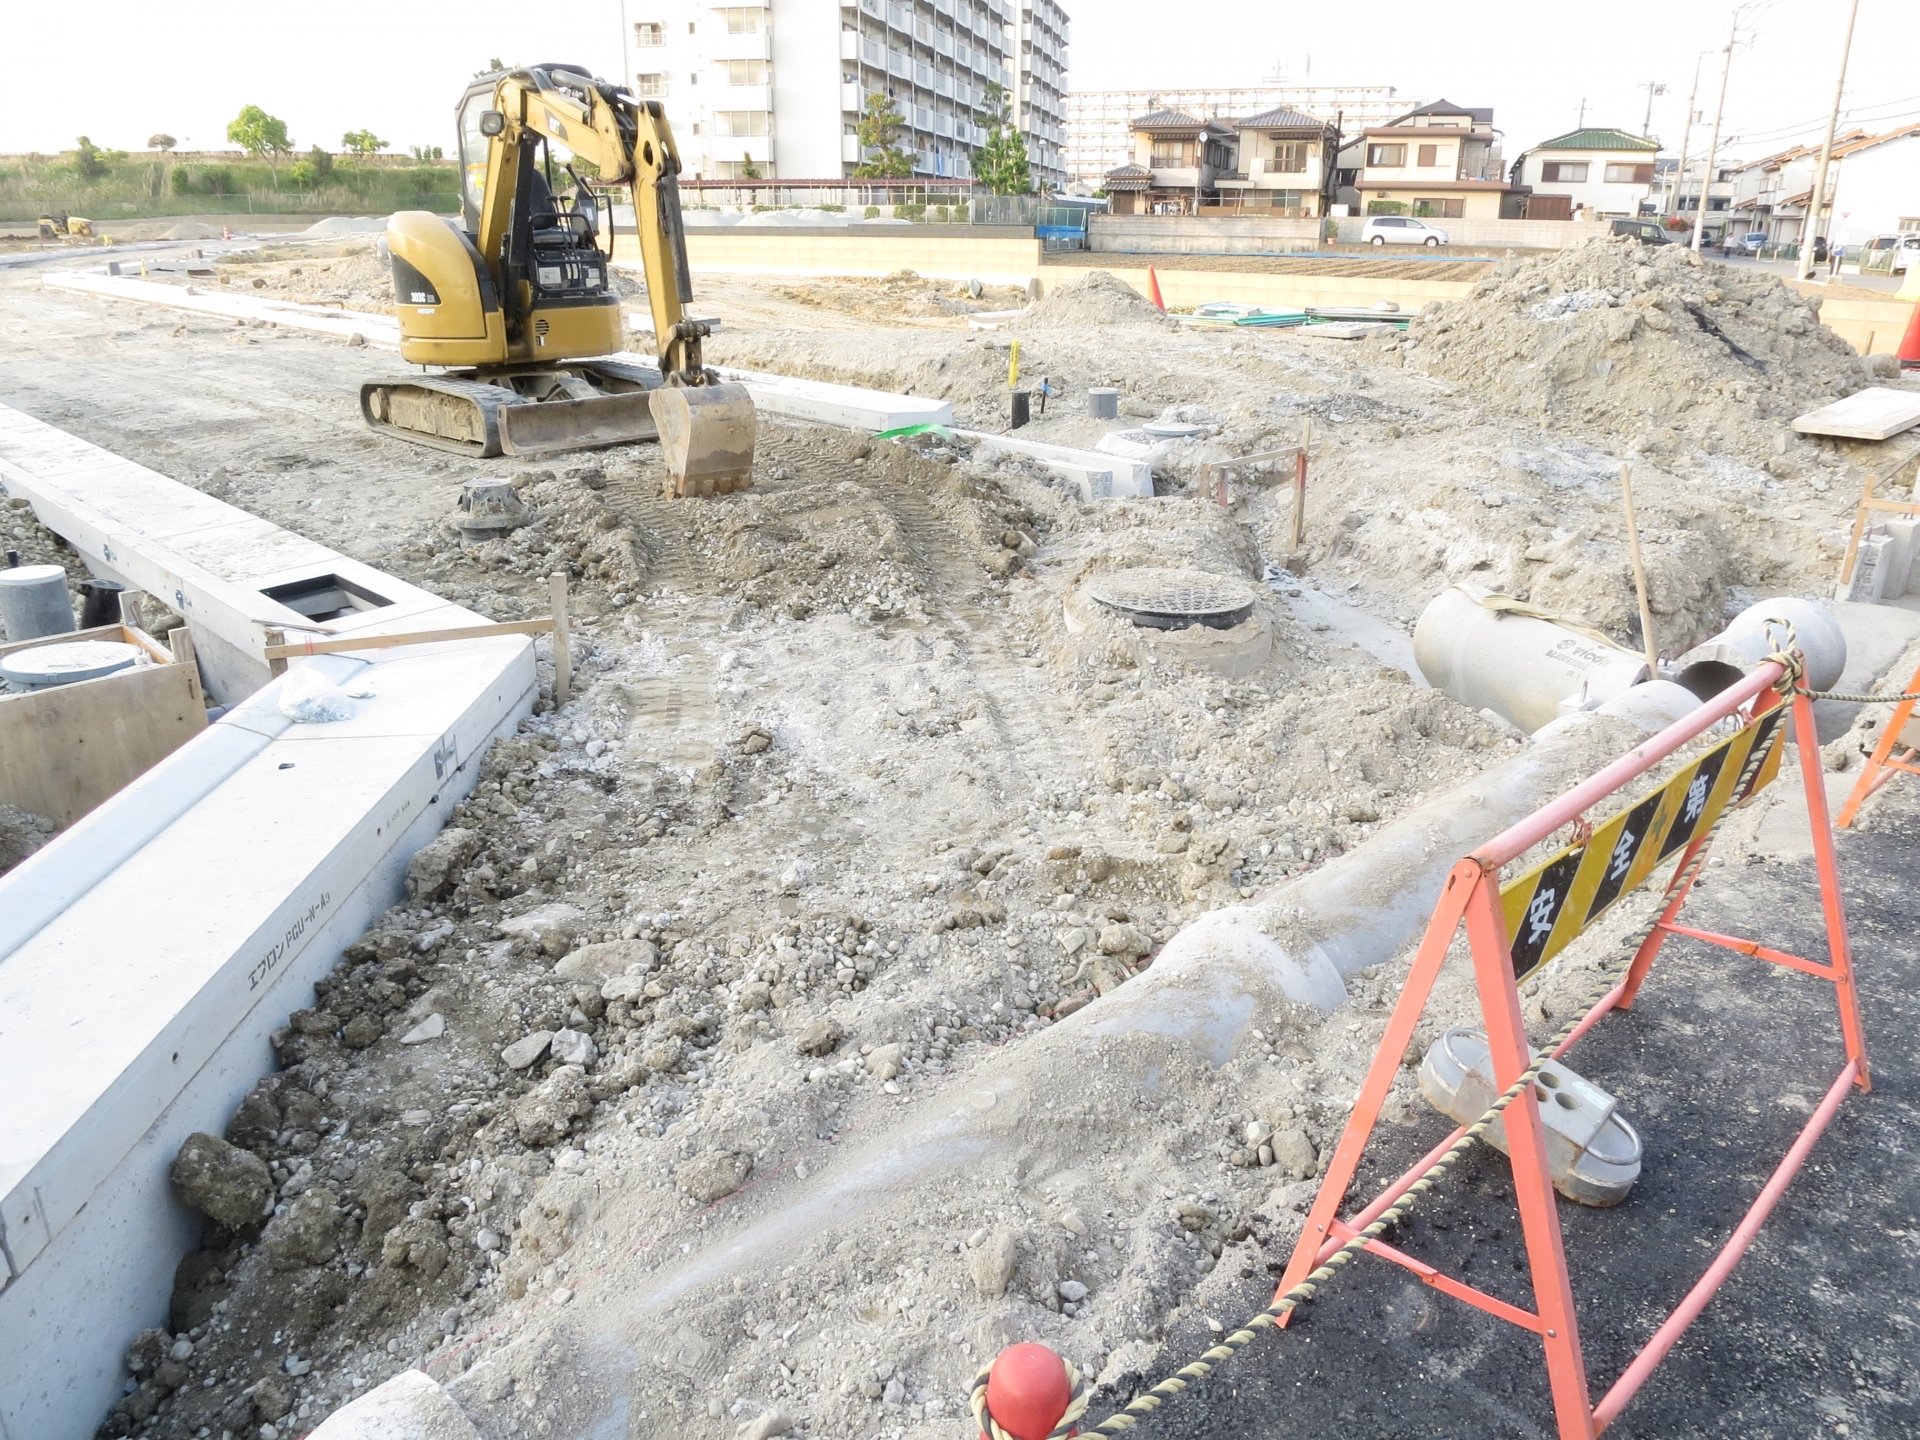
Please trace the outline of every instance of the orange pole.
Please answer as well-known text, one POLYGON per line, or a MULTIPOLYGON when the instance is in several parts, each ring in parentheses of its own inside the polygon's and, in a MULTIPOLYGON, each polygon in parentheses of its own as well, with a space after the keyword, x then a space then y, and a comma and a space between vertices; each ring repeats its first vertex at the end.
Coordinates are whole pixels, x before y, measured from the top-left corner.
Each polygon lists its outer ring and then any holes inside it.
POLYGON ((1835 972, 1836 999, 1848 1057, 1857 1071, 1857 1084, 1862 1092, 1871 1091, 1871 1081, 1851 964, 1851 953, 1824 781, 1824 767, 1813 717, 1812 702, 1804 693, 1796 693, 1793 702, 1793 726, 1801 765, 1825 919, 1830 962, 1835 972))
MULTIPOLYGON (((1535 1294, 1560 1440, 1594 1440, 1591 1405, 1556 1203, 1545 1149, 1544 1132, 1532 1086, 1503 1111, 1512 1173, 1535 1294)), ((1514 1085, 1531 1060, 1510 960, 1495 871, 1474 888, 1465 916, 1497 1094, 1514 1085)))
MULTIPOLYGON (((1905 700, 1897 704, 1873 753, 1840 812, 1837 823, 1840 828, 1849 828, 1866 799, 1892 778, 1888 762, 1902 732, 1914 712, 1915 701, 1905 700)), ((1916 671, 1901 693, 1909 694, 1920 692, 1920 669, 1916 671)))
MULTIPOLYGON (((1480 868, 1464 859, 1452 868, 1351 1114, 1275 1294, 1276 1300, 1303 1280, 1321 1262, 1318 1255, 1322 1243, 1331 1237, 1332 1227, 1430 993, 1469 898, 1484 882, 1480 868)), ((1295 1312, 1289 1311, 1279 1322, 1284 1327, 1295 1312)))

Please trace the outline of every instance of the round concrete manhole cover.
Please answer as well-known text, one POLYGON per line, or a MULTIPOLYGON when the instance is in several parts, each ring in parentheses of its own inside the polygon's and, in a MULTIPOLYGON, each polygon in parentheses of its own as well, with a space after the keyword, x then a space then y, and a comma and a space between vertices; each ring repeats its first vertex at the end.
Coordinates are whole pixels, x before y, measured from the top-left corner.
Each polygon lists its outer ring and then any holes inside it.
POLYGON ((1251 586, 1235 578, 1186 569, 1136 568, 1100 575, 1086 584, 1086 592, 1091 598, 1139 626, 1176 630, 1197 624, 1216 629, 1229 629, 1246 621, 1252 615, 1255 593, 1251 586))

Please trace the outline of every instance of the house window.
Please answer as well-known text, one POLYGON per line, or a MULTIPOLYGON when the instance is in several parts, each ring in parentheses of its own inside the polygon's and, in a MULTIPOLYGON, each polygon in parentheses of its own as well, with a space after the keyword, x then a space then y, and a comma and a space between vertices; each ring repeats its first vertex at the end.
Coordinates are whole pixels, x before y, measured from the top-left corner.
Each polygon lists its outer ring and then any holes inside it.
POLYGON ((714 136, 726 138, 754 138, 767 136, 769 115, 764 111, 714 111, 711 117, 714 136))
POLYGON ((1152 145, 1149 165, 1153 169, 1189 169, 1195 166, 1195 143, 1188 140, 1167 140, 1155 139, 1152 145))
POLYGON ((762 59, 736 60, 715 62, 725 83, 736 86, 768 84, 769 72, 768 62, 762 59))
POLYGON ((1407 145, 1399 143, 1370 143, 1367 148, 1367 167, 1396 168, 1405 166, 1407 145))
POLYGON ((1439 148, 1437 144, 1422 144, 1417 147, 1417 166, 1424 168, 1433 168, 1439 164, 1438 157, 1439 148))
POLYGON ((1415 197, 1413 203, 1413 215, 1423 217, 1464 218, 1464 199, 1460 197, 1415 197))
POLYGON ((1307 167, 1307 147, 1304 141, 1285 141, 1275 144, 1273 170, 1282 173, 1304 173, 1307 167))
POLYGON ((728 34, 749 34, 758 33, 762 30, 765 12, 762 7, 727 7, 722 10, 725 20, 728 34))
POLYGON ((1302 207, 1304 191, 1293 189, 1282 189, 1268 192, 1271 206, 1278 209, 1298 209, 1302 207))
POLYGON ((1920 217, 1900 217, 1897 222, 1897 229, 1903 233, 1909 233, 1920 232, 1920 217))
POLYGON ((1652 183, 1654 167, 1650 164, 1609 164, 1605 166, 1604 177, 1606 183, 1646 185, 1652 183))
POLYGON ((667 76, 662 73, 648 73, 636 76, 636 95, 641 98, 664 98, 667 94, 667 76))
POLYGON ((634 24, 634 44, 643 48, 663 46, 665 42, 663 22, 640 22, 634 24))
POLYGON ((1589 165, 1584 162, 1544 162, 1542 168, 1542 183, 1584 183, 1587 179, 1589 165))

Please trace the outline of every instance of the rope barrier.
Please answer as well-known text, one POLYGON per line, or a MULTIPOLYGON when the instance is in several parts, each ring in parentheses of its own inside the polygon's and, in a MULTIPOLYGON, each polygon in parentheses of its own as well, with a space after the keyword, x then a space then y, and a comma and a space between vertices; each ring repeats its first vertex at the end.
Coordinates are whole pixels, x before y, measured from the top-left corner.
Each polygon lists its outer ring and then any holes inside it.
MULTIPOLYGON (((1291 1312, 1312 1300, 1320 1289, 1369 1244, 1397 1224, 1482 1137, 1504 1110, 1533 1084, 1541 1068, 1578 1027, 1585 1015, 1613 989, 1631 966, 1631 959, 1606 971, 1604 981, 1575 1012, 1577 1016, 1552 1038, 1520 1075, 1433 1165, 1401 1192, 1377 1219, 1355 1235, 1316 1270, 1201 1356, 1147 1390, 1088 1432, 1108 1436, 1123 1434, 1216 1369, 1291 1312)), ((1675 872, 1664 893, 1668 898, 1693 883, 1706 860, 1714 835, 1733 807, 1728 807, 1714 820, 1689 862, 1675 872)), ((1785 641, 1769 658, 1783 665, 1782 691, 1796 687, 1803 666, 1792 648, 1793 628, 1787 624, 1785 641)), ((1747 761, 1734 794, 1743 793, 1769 752, 1759 746, 1747 761)), ((984 1415, 985 1369, 975 1383, 974 1400, 976 1419, 984 1415)), ((1658 926, 1664 905, 1657 909, 1631 950, 1634 954, 1658 926)), ((1000 1428, 983 1426, 989 1440, 1015 1440, 1000 1428)), ((1070 1431, 1057 1427, 1051 1440, 1070 1431)), ((1062 1427, 1071 1426, 1071 1415, 1060 1422, 1062 1427)))

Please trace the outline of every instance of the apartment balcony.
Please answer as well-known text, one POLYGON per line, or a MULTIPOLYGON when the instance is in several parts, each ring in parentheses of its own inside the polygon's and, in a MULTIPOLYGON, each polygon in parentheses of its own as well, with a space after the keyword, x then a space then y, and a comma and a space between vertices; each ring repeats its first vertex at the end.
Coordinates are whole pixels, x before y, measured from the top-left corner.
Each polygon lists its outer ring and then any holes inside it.
POLYGON ((864 104, 863 88, 857 83, 843 83, 840 87, 842 112, 858 114, 862 111, 864 104))
POLYGON ((913 68, 913 78, 916 86, 923 89, 932 89, 934 82, 934 71, 930 66, 916 61, 913 68))
POLYGON ((840 58, 844 61, 858 61, 861 56, 861 38, 855 31, 843 30, 840 34, 840 58))
POLYGON ((914 24, 914 37, 921 43, 929 46, 933 44, 935 29, 931 24, 916 17, 914 24))
POLYGON ((943 71, 936 73, 933 87, 936 93, 947 99, 953 98, 955 88, 953 79, 950 73, 943 71))
POLYGON ((865 158, 862 152, 863 148, 857 135, 842 135, 842 162, 850 164, 860 164, 865 158))
POLYGON ((887 23, 890 27, 908 35, 912 34, 913 15, 910 9, 894 4, 889 3, 886 8, 887 23))
POLYGON ((716 60, 745 59, 758 59, 765 60, 771 58, 771 36, 763 31, 758 33, 744 34, 723 34, 710 38, 708 42, 710 58, 716 60))
POLYGON ((950 19, 955 17, 955 8, 953 0, 933 0, 933 5, 936 13, 950 19))
POLYGON ((953 138, 955 127, 952 117, 944 113, 936 113, 933 118, 933 133, 943 138, 953 138))
POLYGON ((954 53, 954 42, 950 32, 943 30, 936 30, 934 36, 933 47, 936 53, 942 57, 951 58, 954 53))
POLYGON ((767 85, 748 85, 744 86, 719 86, 706 97, 708 106, 714 111, 752 111, 771 112, 773 108, 771 87, 767 85))
POLYGON ((874 40, 862 38, 860 42, 860 59, 866 64, 877 69, 887 69, 887 51, 881 44, 874 40))
POLYGON ((889 50, 887 54, 886 67, 887 72, 896 78, 910 82, 912 75, 912 62, 907 56, 896 51, 889 50))

